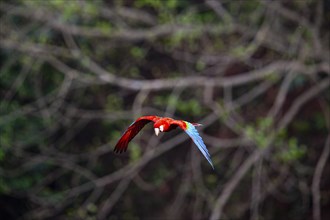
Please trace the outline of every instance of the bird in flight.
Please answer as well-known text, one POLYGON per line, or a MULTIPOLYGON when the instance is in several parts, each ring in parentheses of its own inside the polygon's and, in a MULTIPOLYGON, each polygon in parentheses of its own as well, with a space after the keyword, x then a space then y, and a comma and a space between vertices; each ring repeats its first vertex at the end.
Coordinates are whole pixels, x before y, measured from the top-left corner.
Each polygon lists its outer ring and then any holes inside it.
POLYGON ((119 153, 125 152, 127 150, 128 144, 146 124, 150 122, 154 122, 154 130, 157 137, 160 132, 167 132, 179 127, 187 133, 197 146, 214 170, 214 167, 211 160, 210 155, 203 141, 195 127, 202 125, 197 123, 192 123, 185 121, 181 120, 177 120, 170 118, 166 117, 150 116, 141 116, 129 126, 117 143, 114 149, 114 152, 119 153))

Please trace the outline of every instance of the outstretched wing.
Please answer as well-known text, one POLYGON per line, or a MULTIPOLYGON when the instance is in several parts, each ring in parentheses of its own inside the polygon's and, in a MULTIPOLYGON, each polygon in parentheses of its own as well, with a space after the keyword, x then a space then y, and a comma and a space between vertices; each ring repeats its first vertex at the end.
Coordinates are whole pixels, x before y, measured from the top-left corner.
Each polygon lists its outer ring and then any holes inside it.
POLYGON ((114 149, 114 152, 119 153, 125 152, 127 150, 128 144, 147 123, 158 120, 159 117, 155 116, 143 116, 139 118, 129 126, 125 132, 119 140, 116 145, 114 149))
MULTIPOLYGON (((202 139, 199 134, 194 125, 186 121, 180 121, 176 123, 179 125, 180 129, 181 128, 188 134, 197 146, 198 148, 199 149, 210 164, 214 170, 214 167, 211 160, 210 155, 202 139)), ((200 124, 196 124, 196 126, 200 126, 200 124)))

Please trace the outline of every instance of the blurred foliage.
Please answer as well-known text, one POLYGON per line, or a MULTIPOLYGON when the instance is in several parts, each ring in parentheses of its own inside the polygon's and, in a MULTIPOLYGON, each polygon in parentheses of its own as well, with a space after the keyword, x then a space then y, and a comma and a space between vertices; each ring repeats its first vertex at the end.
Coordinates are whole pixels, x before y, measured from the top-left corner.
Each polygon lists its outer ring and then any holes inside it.
POLYGON ((269 139, 270 135, 270 128, 272 128, 273 123, 273 119, 268 117, 264 118, 258 118, 255 126, 251 125, 246 126, 244 129, 248 138, 253 140, 254 142, 255 140, 256 145, 261 148, 264 148, 268 146, 270 141, 272 141, 269 139))
MULTIPOLYGON (((208 219, 213 210, 215 202, 235 173, 254 150, 271 149, 261 173, 262 181, 259 219, 280 219, 289 216, 293 219, 311 218, 311 204, 306 208, 301 205, 303 200, 311 203, 310 183, 328 131, 329 123, 325 113, 329 108, 329 94, 321 93, 300 109, 290 124, 281 130, 277 130, 279 121, 297 98, 317 83, 329 79, 327 72, 316 66, 328 58, 320 52, 328 50, 330 4, 324 0, 321 8, 323 17, 316 18, 319 1, 280 1, 276 3, 287 10, 276 11, 276 6, 258 0, 240 1, 221 1, 221 5, 213 6, 199 0, 137 0, 93 1, 53 0, 49 1, 17 0, 1 2, 0 101, 0 210, 0 219, 102 219, 101 213, 106 213, 105 219, 208 219), (211 153, 216 168, 213 172, 197 150, 193 148, 190 140, 172 146, 171 140, 179 133, 165 134, 158 140, 168 143, 165 148, 158 149, 159 142, 153 142, 151 129, 145 129, 130 144, 128 153, 119 156, 111 153, 116 142, 137 114, 168 115, 194 122, 207 121, 201 132, 211 153), (180 87, 172 84, 168 88, 136 89, 143 82, 159 82, 163 79, 189 79, 193 77, 216 78, 244 77, 245 72, 256 70, 279 61, 295 62, 303 65, 290 84, 282 107, 276 117, 266 116, 281 90, 289 71, 266 69, 264 78, 234 86, 218 85, 180 87), (278 177, 285 179, 275 187, 276 191, 269 192, 278 177), (149 148, 156 148, 155 158, 149 155, 149 148), (305 67, 316 69, 306 74, 302 73, 305 67), (230 105, 246 95, 246 99, 236 105, 230 105), (219 114, 213 122, 209 121, 213 114, 219 114), (271 85, 263 90, 265 82, 271 85), (319 36, 320 48, 316 50, 319 36), (290 170, 290 176, 282 170, 290 170), (290 210, 282 209, 290 204, 290 210), (231 125, 237 118, 237 124, 231 125)), ((226 206, 226 219, 245 219, 251 217, 251 185, 252 171, 236 187, 226 206)), ((327 163, 320 188, 322 195, 322 212, 329 203, 328 186, 329 166, 327 163)))

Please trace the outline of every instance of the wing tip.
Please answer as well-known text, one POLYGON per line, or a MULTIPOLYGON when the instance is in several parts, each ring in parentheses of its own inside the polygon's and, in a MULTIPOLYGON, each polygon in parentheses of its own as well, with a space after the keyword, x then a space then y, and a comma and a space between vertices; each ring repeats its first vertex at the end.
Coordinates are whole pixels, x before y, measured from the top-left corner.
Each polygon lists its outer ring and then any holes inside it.
POLYGON ((213 170, 215 170, 213 163, 209 161, 210 164, 213 170))
POLYGON ((127 145, 126 147, 124 146, 120 146, 116 145, 114 149, 114 153, 119 154, 120 154, 127 151, 127 145))
POLYGON ((120 154, 126 152, 126 150, 122 150, 116 149, 114 151, 115 154, 120 154))

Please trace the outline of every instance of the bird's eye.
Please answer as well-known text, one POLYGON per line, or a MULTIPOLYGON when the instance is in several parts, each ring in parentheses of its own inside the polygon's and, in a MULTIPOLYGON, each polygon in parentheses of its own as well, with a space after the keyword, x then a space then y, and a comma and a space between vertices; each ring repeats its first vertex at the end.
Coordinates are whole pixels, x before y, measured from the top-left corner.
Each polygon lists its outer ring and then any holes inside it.
POLYGON ((161 129, 159 130, 163 132, 163 125, 162 124, 159 128, 161 129))

